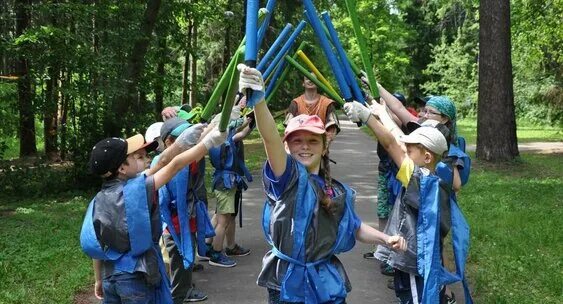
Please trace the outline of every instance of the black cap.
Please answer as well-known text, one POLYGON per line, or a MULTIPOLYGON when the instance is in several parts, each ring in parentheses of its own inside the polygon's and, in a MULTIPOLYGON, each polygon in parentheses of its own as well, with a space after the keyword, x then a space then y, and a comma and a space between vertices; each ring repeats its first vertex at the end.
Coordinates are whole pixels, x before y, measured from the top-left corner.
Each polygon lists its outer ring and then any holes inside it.
POLYGON ((407 101, 406 100, 405 96, 403 94, 396 92, 392 94, 395 98, 396 98, 401 102, 403 106, 406 106, 407 101))
POLYGON ((102 176, 108 176, 115 172, 125 160, 129 154, 144 148, 148 152, 152 149, 156 148, 157 144, 156 142, 146 143, 143 136, 139 134, 125 139, 113 137, 114 138, 107 138, 100 141, 93 147, 90 157, 89 164, 90 171, 94 174, 102 176))
POLYGON ((418 97, 418 96, 413 98, 413 102, 417 105, 421 107, 424 107, 429 99, 430 98, 429 96, 425 97, 418 97))
POLYGON ((94 146, 91 152, 89 163, 89 168, 92 173, 101 176, 115 172, 127 157, 127 149, 128 145, 127 141, 121 138, 117 138, 107 138, 100 141, 94 146))

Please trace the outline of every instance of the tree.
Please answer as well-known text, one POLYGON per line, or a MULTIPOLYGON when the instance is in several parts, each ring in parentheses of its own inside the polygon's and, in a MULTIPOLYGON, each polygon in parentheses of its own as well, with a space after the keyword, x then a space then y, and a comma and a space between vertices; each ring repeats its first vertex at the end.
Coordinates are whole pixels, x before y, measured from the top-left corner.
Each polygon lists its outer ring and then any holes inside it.
POLYGON ((510 0, 482 0, 480 4, 480 21, 479 44, 480 55, 479 62, 478 122, 477 127, 477 146, 476 155, 478 159, 496 162, 515 159, 519 154, 517 144, 512 72, 511 51, 510 10, 510 0))
MULTIPOLYGON (((31 76, 29 72, 29 61, 24 55, 20 55, 16 63, 16 67, 19 78, 18 81, 18 106, 20 119, 19 124, 20 152, 20 157, 35 155, 37 152, 35 134, 34 113, 32 99, 33 98, 31 76)), ((30 23, 30 14, 31 0, 18 0, 15 5, 16 11, 16 36, 22 35, 26 30, 30 23)))
POLYGON ((124 77, 120 80, 123 85, 123 89, 112 102, 112 112, 106 115, 105 131, 106 135, 115 136, 121 135, 121 130, 124 126, 126 130, 132 126, 127 125, 123 126, 121 122, 117 117, 126 113, 130 110, 131 105, 135 104, 138 99, 138 90, 139 82, 143 72, 145 56, 147 52, 160 8, 161 0, 148 0, 140 30, 140 34, 134 45, 123 73, 124 77))

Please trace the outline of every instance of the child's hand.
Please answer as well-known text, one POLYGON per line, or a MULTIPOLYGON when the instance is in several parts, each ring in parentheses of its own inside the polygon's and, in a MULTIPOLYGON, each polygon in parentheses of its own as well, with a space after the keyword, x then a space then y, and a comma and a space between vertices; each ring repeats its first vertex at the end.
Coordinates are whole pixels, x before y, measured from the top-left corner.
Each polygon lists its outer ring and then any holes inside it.
POLYGON ((378 101, 374 100, 373 104, 369 107, 372 114, 373 114, 378 117, 380 116, 383 111, 386 111, 386 107, 385 102, 383 99, 380 99, 380 102, 376 102, 378 101))
POLYGON ((103 292, 102 281, 96 281, 94 287, 94 293, 96 298, 101 300, 102 298, 103 300, 103 292))
POLYGON ((263 101, 265 97, 264 88, 264 83, 261 72, 256 69, 249 67, 243 64, 239 64, 236 68, 240 71, 239 86, 239 91, 245 94, 247 89, 253 90, 252 96, 248 97, 246 105, 247 107, 252 108, 259 103, 263 101))
POLYGON ((388 247, 393 249, 393 250, 401 252, 405 252, 407 248, 407 243, 405 239, 401 236, 397 235, 393 235, 395 236, 390 236, 387 240, 387 245, 388 247))
POLYGON ((206 135, 202 140, 202 142, 209 151, 212 147, 217 147, 224 143, 226 139, 228 134, 226 131, 222 132, 221 133, 217 127, 216 127, 206 135))
POLYGON ((344 104, 343 109, 345 113, 352 122, 359 122, 366 123, 369 118, 371 114, 369 109, 360 103, 356 101, 352 101, 354 102, 348 102, 344 104))
POLYGON ((186 150, 191 148, 196 145, 200 138, 203 132, 205 125, 203 124, 197 124, 188 128, 181 133, 175 141, 181 149, 186 150))

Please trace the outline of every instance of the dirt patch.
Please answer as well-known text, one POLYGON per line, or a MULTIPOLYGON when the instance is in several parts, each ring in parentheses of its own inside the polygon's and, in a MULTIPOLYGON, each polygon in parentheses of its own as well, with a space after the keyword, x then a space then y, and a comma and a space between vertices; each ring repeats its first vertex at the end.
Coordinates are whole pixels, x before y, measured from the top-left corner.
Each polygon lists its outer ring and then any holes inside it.
POLYGON ((0 210, 0 217, 6 217, 11 216, 15 214, 15 209, 6 209, 4 210, 0 210))
POLYGON ((99 300, 95 297, 93 292, 93 288, 91 289, 83 290, 75 294, 73 302, 75 304, 97 304, 101 303, 101 300, 99 300))

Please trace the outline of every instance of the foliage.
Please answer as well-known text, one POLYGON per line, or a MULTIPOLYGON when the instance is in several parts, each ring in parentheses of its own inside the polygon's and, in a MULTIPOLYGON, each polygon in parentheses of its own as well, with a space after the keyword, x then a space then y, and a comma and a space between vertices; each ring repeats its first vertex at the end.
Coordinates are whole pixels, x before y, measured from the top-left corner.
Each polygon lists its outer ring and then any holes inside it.
POLYGON ((563 279, 561 254, 563 241, 558 223, 563 215, 560 198, 563 194, 563 180, 561 176, 563 164, 560 160, 562 155, 537 155, 523 154, 520 162, 484 167, 479 163, 474 166, 470 181, 462 191, 459 198, 461 207, 471 227, 470 269, 469 276, 477 296, 476 303, 560 303, 562 297, 560 283, 563 279))

